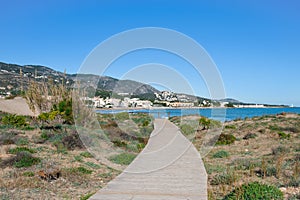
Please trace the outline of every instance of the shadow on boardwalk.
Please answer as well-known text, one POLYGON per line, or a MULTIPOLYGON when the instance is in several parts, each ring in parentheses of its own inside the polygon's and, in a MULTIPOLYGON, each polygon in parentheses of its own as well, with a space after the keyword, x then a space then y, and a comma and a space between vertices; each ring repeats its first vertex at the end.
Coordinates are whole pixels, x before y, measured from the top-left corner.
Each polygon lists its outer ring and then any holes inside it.
POLYGON ((154 123, 154 130, 151 134, 150 140, 145 148, 137 157, 125 170, 125 171, 113 180, 104 188, 100 190, 89 199, 106 200, 202 200, 207 199, 207 175, 200 155, 193 145, 185 138, 177 127, 169 121, 165 119, 156 119, 154 123))

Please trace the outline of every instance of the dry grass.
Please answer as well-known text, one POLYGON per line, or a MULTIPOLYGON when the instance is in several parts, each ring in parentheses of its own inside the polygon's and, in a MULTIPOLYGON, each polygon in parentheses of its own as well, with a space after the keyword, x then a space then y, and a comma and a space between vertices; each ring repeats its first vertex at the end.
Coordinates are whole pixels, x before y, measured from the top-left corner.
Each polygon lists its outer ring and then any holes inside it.
MULTIPOLYGON (((257 181, 280 187, 288 188, 284 191, 285 197, 292 196, 292 191, 299 191, 299 162, 296 162, 300 149, 300 116, 295 114, 282 114, 272 116, 256 117, 251 119, 230 121, 224 124, 223 134, 231 134, 235 136, 236 140, 233 144, 227 145, 216 145, 208 155, 203 158, 208 175, 209 199, 219 199, 223 197, 236 187, 246 183, 257 181), (216 153, 226 151, 230 156, 226 156, 219 158, 215 158, 216 153), (286 135, 290 134, 290 138, 282 138, 282 134, 277 134, 283 131, 286 135), (292 183, 297 186, 291 186, 291 180, 296 180, 292 183), (295 175, 297 178, 292 179, 295 175)), ((202 144, 202 139, 206 132, 205 130, 197 130, 194 136, 191 140, 199 150, 202 144)), ((180 121, 174 121, 178 124, 182 124, 183 121, 187 121, 191 117, 187 117, 180 121)))
MULTIPOLYGON (((84 147, 74 127, 70 125, 62 125, 57 129, 36 129, 31 131, 25 130, 21 131, 15 128, 9 127, 10 128, 2 127, 0 130, 0 138, 7 142, 1 143, 0 150, 0 199, 80 199, 94 193, 104 186, 121 172, 113 168, 117 165, 108 160, 96 160, 84 147), (60 176, 56 180, 41 178, 41 172, 45 172, 51 169, 59 170, 60 176), (30 165, 16 167, 16 161, 22 160, 25 156, 30 161, 30 165), (24 142, 18 142, 21 138, 24 142), (31 160, 33 158, 38 160, 31 160)), ((141 115, 139 116, 133 116, 132 119, 137 121, 136 129, 134 130, 134 134, 129 134, 123 130, 119 130, 115 125, 112 116, 100 116, 108 142, 113 138, 117 137, 125 141, 128 146, 124 147, 116 147, 120 152, 124 152, 137 154, 143 148, 147 138, 150 134, 153 128, 152 119, 146 116, 141 115)), ((28 164, 26 159, 24 164, 28 164)))
MULTIPOLYGON (((40 137, 41 133, 40 131, 35 130, 33 131, 25 131, 25 134, 14 131, 14 137, 26 137, 28 141, 28 144, 19 146, 15 144, 4 144, 0 146, 1 169, 0 172, 0 199, 79 199, 83 196, 95 192, 104 186, 120 172, 113 169, 105 165, 101 165, 96 159, 91 156, 87 156, 87 151, 73 143, 69 143, 69 138, 62 140, 69 149, 67 148, 63 151, 58 151, 56 146, 50 142, 40 143, 35 143, 35 138, 40 137), (57 180, 49 181, 41 179, 38 172, 53 167, 60 169, 61 175, 57 180), (15 164, 16 159, 19 160, 24 157, 23 154, 27 154, 31 157, 38 158, 42 161, 34 163, 30 166, 17 168, 15 164), (18 150, 32 150, 30 156, 29 152, 13 154, 15 149, 18 150), (81 169, 86 169, 90 174, 81 169), (80 159, 74 159, 79 157, 80 159)), ((0 133, 1 135, 5 135, 11 129, 2 129, 0 133)))

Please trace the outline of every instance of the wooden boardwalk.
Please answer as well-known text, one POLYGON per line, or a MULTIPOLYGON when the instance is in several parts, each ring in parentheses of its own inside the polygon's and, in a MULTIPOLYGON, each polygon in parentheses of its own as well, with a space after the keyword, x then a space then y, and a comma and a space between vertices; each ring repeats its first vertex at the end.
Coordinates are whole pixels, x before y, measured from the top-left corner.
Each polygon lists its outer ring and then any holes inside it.
POLYGON ((117 177, 113 180, 104 188, 100 190, 89 199, 106 200, 207 200, 207 175, 200 155, 193 145, 185 138, 177 127, 169 121, 165 119, 156 119, 154 123, 154 130, 151 134, 149 141, 145 148, 129 166, 117 177))

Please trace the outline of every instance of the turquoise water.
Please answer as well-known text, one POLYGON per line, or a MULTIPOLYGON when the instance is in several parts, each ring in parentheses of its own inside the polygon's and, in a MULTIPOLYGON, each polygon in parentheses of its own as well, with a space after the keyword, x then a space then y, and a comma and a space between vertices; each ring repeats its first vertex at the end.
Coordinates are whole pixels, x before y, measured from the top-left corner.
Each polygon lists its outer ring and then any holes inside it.
POLYGON ((198 114, 207 117, 223 121, 228 121, 240 118, 243 119, 247 117, 251 117, 276 114, 284 112, 289 113, 295 113, 300 114, 300 107, 294 107, 292 108, 226 108, 228 109, 222 108, 216 108, 212 109, 208 108, 202 109, 174 109, 170 108, 162 109, 151 109, 123 110, 96 110, 96 112, 104 114, 113 114, 121 112, 138 113, 148 113, 152 115, 156 118, 163 118, 175 116, 193 115, 198 114))

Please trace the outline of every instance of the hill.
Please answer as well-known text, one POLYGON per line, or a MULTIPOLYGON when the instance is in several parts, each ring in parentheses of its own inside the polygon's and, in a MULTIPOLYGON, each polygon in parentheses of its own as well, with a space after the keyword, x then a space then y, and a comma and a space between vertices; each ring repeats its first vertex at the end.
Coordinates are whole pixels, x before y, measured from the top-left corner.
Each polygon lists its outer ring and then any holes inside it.
POLYGON ((92 87, 96 85, 98 90, 112 91, 116 93, 125 93, 138 95, 148 93, 160 92, 158 90, 149 85, 134 81, 130 80, 118 80, 118 79, 106 76, 101 76, 90 74, 70 74, 64 73, 57 71, 45 66, 33 65, 24 65, 24 66, 13 64, 9 64, 0 62, 0 95, 6 96, 12 94, 17 94, 26 89, 31 81, 42 82, 47 82, 52 81, 56 83, 64 82, 68 87, 72 87, 76 79, 80 81, 80 84, 84 87, 92 87))

